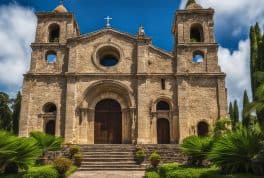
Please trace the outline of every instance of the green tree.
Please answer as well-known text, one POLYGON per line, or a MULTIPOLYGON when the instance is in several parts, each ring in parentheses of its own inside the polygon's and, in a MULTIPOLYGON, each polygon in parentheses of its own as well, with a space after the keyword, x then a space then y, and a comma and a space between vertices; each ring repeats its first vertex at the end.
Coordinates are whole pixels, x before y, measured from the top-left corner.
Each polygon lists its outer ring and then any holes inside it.
MULTIPOLYGON (((251 78, 252 90, 253 98, 253 102, 256 103, 260 104, 261 102, 261 97, 257 96, 257 90, 259 90, 259 89, 264 82, 264 81, 262 81, 258 80, 258 78, 255 74, 259 72, 264 72, 264 35, 261 34, 261 31, 258 23, 256 23, 256 25, 251 27, 250 30, 251 53, 250 62, 251 78)), ((256 110, 257 118, 261 125, 264 125, 264 109, 260 110, 261 107, 258 106, 256 110)))
POLYGON ((20 90, 17 94, 16 98, 13 102, 12 108, 13 110, 12 118, 13 122, 13 133, 17 135, 19 130, 19 119, 20 115, 21 101, 21 95, 20 90))
POLYGON ((230 102, 229 105, 229 113, 231 121, 233 120, 233 112, 234 114, 232 102, 230 102))
POLYGON ((12 112, 9 107, 9 96, 5 93, 4 92, 0 92, 0 129, 7 130, 7 131, 11 131, 12 129, 12 112))
POLYGON ((239 121, 239 111, 237 101, 236 99, 234 102, 233 114, 233 118, 231 118, 232 120, 231 119, 232 125, 232 129, 234 130, 235 129, 237 124, 239 121))
POLYGON ((248 114, 247 109, 248 108, 250 103, 249 100, 246 89, 244 92, 243 99, 243 103, 242 118, 242 122, 243 126, 248 127, 249 127, 251 123, 250 118, 250 114, 248 114))

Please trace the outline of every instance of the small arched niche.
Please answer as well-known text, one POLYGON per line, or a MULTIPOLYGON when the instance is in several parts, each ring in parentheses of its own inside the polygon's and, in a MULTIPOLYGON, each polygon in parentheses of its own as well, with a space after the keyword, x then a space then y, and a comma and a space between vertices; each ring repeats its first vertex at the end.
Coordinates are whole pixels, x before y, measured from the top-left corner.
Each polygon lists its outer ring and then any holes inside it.
POLYGON ((170 106, 168 102, 164 101, 159 101, 156 106, 156 110, 159 111, 169 111, 170 110, 170 106))
POLYGON ((57 60, 57 53, 54 51, 48 51, 46 54, 46 61, 49 63, 55 63, 57 60))
POLYGON ((55 114, 57 112, 57 108, 55 104, 53 103, 46 103, 43 107, 43 112, 46 113, 51 113, 55 114))
POLYGON ((202 121, 198 123, 197 128, 197 132, 198 136, 208 136, 209 130, 209 126, 206 122, 202 121))
POLYGON ((193 54, 192 62, 199 63, 200 63, 204 61, 204 53, 201 51, 194 51, 193 54))
POLYGON ((49 27, 49 42, 54 43, 59 42, 60 34, 60 26, 57 24, 51 24, 49 27))
POLYGON ((196 23, 192 25, 190 31, 190 40, 192 43, 203 42, 204 42, 204 38, 203 29, 202 25, 198 23, 196 23))

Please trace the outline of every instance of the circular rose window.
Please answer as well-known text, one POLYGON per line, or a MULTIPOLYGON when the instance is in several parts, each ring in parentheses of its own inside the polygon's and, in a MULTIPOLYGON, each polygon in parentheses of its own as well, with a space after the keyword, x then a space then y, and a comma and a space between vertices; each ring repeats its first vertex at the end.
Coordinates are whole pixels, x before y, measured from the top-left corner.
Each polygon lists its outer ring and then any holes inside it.
POLYGON ((117 65, 120 59, 120 54, 119 52, 115 47, 111 46, 106 46, 102 47, 102 48, 98 50, 97 55, 97 59, 100 61, 98 61, 101 66, 107 67, 111 67, 117 65))

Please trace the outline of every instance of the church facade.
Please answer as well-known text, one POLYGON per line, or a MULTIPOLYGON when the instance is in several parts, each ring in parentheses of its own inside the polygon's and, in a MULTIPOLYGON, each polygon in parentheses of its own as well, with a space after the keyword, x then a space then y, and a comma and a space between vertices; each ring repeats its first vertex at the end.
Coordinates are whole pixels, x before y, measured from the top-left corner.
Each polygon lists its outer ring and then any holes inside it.
POLYGON ((192 135, 206 135, 217 120, 227 115, 227 97, 225 85, 225 75, 219 67, 217 54, 218 48, 214 35, 213 9, 205 9, 194 3, 176 12, 172 30, 175 40, 173 52, 167 52, 152 45, 151 38, 146 36, 143 27, 139 28, 138 34, 132 35, 111 28, 109 23, 105 28, 88 34, 81 34, 73 13, 68 12, 63 5, 58 6, 53 12, 44 12, 36 13, 38 20, 35 40, 32 44, 32 56, 30 69, 24 76, 19 131, 20 136, 28 136, 31 131, 40 131, 64 137, 66 143, 87 144, 128 144, 132 143, 145 144, 174 144, 179 143, 186 137, 192 135))

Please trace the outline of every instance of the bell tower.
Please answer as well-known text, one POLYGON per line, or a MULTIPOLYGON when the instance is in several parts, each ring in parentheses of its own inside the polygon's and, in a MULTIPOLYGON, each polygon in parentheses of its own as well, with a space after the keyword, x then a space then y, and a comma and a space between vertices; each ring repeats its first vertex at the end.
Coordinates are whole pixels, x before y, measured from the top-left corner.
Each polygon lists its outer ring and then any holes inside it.
POLYGON ((68 12, 68 10, 61 4, 55 8, 52 12, 40 12, 36 13, 37 19, 37 25, 35 41, 31 44, 32 50, 32 56, 30 69, 29 73, 58 73, 65 72, 66 68, 62 65, 65 63, 65 56, 67 55, 66 46, 67 39, 77 36, 80 34, 78 26, 73 13, 68 12))
POLYGON ((185 8, 185 9, 177 11, 174 22, 172 31, 175 37, 174 53, 177 57, 177 64, 176 71, 182 73, 199 73, 220 72, 220 68, 218 66, 218 61, 217 54, 218 46, 215 42, 214 29, 214 21, 213 23, 214 10, 210 8, 205 10, 201 5, 197 4, 194 0, 189 0, 185 8))

